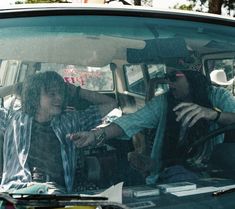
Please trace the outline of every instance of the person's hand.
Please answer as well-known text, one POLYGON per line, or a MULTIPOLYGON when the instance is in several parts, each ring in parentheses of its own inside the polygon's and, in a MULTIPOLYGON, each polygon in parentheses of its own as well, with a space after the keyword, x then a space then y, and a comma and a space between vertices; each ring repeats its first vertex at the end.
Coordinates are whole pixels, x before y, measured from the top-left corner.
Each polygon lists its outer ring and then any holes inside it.
POLYGON ((71 140, 73 141, 76 146, 77 147, 79 148, 87 146, 95 143, 95 136, 94 132, 90 131, 92 132, 79 132, 70 134, 69 133, 66 137, 71 140))
POLYGON ((180 103, 180 104, 175 107, 174 106, 173 112, 174 110, 177 116, 176 121, 182 121, 182 125, 185 126, 191 127, 200 119, 213 120, 216 118, 216 114, 217 114, 215 110, 209 108, 203 107, 194 103, 180 103))

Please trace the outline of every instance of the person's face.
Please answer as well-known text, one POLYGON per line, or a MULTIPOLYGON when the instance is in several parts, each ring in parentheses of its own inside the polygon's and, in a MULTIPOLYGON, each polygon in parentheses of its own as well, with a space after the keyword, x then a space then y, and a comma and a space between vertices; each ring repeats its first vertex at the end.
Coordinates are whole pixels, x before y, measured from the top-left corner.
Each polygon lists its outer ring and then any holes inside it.
POLYGON ((190 94, 189 85, 188 81, 186 77, 183 73, 183 72, 177 70, 171 69, 167 69, 167 74, 168 82, 170 89, 170 90, 175 98, 175 99, 184 101, 189 99, 190 98, 190 94))
POLYGON ((62 91, 55 87, 50 89, 46 92, 43 88, 41 91, 40 101, 40 105, 38 113, 42 116, 50 118, 61 113, 62 112, 63 100, 64 99, 62 91))

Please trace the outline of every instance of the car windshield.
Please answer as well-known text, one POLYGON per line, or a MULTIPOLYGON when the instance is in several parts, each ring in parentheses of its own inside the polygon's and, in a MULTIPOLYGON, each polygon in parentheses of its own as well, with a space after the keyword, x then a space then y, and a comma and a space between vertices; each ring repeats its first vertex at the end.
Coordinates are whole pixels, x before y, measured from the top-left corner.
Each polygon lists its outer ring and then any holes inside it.
MULTIPOLYGON (((36 193, 40 192, 54 194, 95 194, 123 181, 125 198, 157 195, 171 191, 167 189, 170 184, 182 182, 173 188, 193 190, 197 187, 214 186, 218 179, 234 180, 234 155, 233 132, 208 135, 216 129, 230 126, 235 122, 234 76, 235 60, 235 32, 234 21, 216 17, 201 17, 197 15, 182 16, 176 13, 164 15, 150 10, 142 16, 130 11, 116 15, 104 12, 91 14, 82 10, 77 12, 57 12, 48 10, 45 14, 40 10, 35 13, 27 9, 24 14, 14 16, 10 11, 0 19, 0 85, 1 107, 0 158, 1 190, 13 193, 36 193)), ((221 187, 226 182, 221 180, 221 187)))

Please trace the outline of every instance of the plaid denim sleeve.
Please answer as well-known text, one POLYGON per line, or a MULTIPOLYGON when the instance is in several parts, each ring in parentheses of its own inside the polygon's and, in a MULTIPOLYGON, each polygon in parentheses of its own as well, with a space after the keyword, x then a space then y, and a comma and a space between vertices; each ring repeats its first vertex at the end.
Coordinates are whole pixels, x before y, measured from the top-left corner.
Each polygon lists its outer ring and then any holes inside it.
POLYGON ((0 108, 0 131, 5 131, 7 120, 7 112, 4 108, 0 108))
POLYGON ((225 88, 219 87, 213 87, 212 91, 211 92, 211 98, 212 104, 216 107, 220 109, 224 112, 231 112, 235 113, 235 98, 230 91, 226 90, 225 88))
POLYGON ((4 161, 3 169, 3 173, 1 185, 4 185, 4 189, 12 189, 10 188, 18 189, 23 187, 31 181, 31 175, 26 162, 28 152, 29 148, 30 135, 31 119, 26 115, 21 114, 21 112, 17 112, 14 116, 9 122, 9 124, 6 130, 4 141, 4 145, 3 156, 4 159, 11 159, 4 161))
POLYGON ((98 106, 94 105, 91 105, 86 109, 82 111, 79 111, 79 115, 78 115, 80 123, 80 128, 84 131, 89 131, 94 128, 100 124, 101 124, 102 120, 101 114, 99 110, 98 106))
POLYGON ((161 104, 161 99, 157 97, 153 99, 142 108, 134 113, 129 114, 121 117, 115 120, 114 123, 121 127, 125 133, 128 137, 132 137, 132 136, 145 128, 152 128, 156 127, 160 116, 161 108, 162 102, 161 104))

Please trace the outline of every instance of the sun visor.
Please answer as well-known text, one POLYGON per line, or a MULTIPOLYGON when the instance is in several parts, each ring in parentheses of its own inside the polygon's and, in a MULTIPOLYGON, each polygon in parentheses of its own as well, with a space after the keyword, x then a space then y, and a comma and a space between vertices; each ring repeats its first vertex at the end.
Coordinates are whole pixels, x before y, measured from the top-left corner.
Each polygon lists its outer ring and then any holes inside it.
POLYGON ((145 41, 119 37, 102 35, 98 36, 87 36, 83 34, 75 34, 77 33, 55 35, 49 34, 44 35, 40 34, 34 34, 22 37, 20 34, 18 35, 0 38, 0 58, 8 60, 21 60, 35 62, 57 63, 66 64, 75 64, 80 66, 101 67, 106 66, 116 59, 126 60, 126 48, 144 49, 145 45, 145 41))
POLYGON ((141 50, 128 48, 127 51, 127 59, 128 63, 133 63, 131 64, 140 63, 145 63, 149 64, 154 63, 160 63, 158 62, 165 59, 174 58, 180 58, 189 57, 189 51, 187 48, 185 40, 181 38, 160 38, 162 39, 157 39, 145 40, 146 44, 145 49, 139 49, 141 50))

